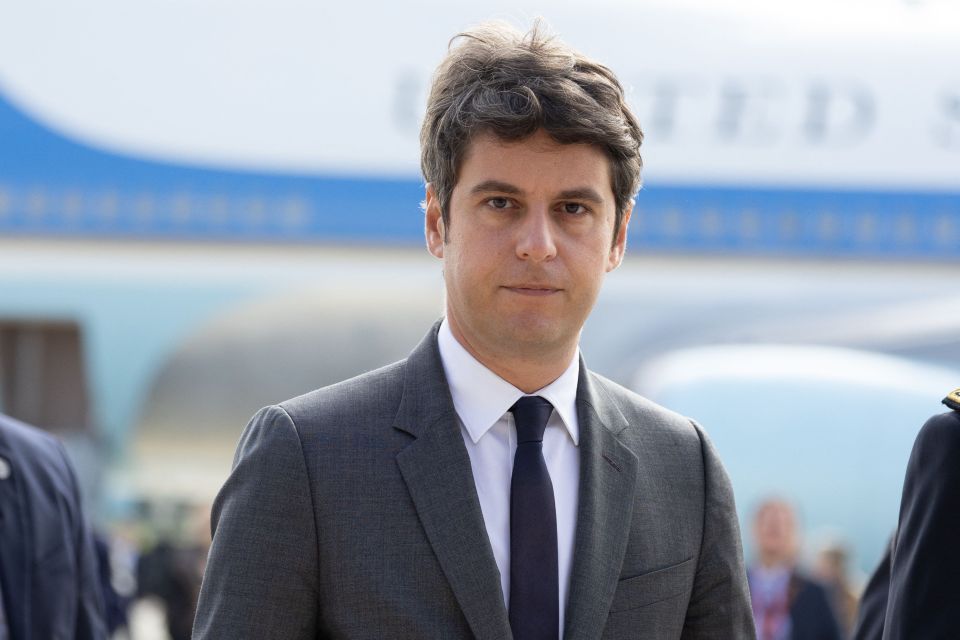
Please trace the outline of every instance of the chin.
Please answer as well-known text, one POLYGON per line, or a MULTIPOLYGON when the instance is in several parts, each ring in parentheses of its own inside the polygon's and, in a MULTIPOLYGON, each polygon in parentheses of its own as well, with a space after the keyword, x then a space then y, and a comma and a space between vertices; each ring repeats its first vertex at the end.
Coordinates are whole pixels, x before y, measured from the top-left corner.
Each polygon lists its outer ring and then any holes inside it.
POLYGON ((525 352, 535 352, 552 351, 566 346, 571 340, 575 342, 577 334, 572 335, 556 322, 542 319, 533 320, 527 319, 511 326, 503 333, 515 347, 525 352))

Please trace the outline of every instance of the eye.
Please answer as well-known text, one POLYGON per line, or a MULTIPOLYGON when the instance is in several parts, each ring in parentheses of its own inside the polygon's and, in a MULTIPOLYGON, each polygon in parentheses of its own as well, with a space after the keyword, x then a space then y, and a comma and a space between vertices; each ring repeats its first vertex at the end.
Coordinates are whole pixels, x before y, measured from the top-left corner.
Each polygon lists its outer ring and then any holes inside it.
POLYGON ((580 203, 572 202, 562 203, 561 208, 564 213, 576 215, 581 215, 587 213, 588 209, 580 203))
POLYGON ((508 198, 502 197, 495 197, 487 200, 487 204, 491 207, 495 209, 506 209, 510 206, 510 202, 508 198))

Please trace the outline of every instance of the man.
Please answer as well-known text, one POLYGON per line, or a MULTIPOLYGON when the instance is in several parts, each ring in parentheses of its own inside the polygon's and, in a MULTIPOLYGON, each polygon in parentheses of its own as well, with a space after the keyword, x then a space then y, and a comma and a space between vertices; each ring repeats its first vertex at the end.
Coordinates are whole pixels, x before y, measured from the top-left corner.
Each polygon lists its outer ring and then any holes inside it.
POLYGON ((960 536, 960 389, 955 389, 943 401, 952 411, 934 416, 925 423, 918 434, 908 462, 901 501, 898 527, 887 553, 871 578, 863 596, 854 638, 858 640, 897 640, 920 638, 927 640, 955 638, 960 627, 960 552, 957 547, 960 536))
POLYGON ((848 638, 853 630, 859 605, 860 590, 850 576, 850 549, 846 543, 838 539, 826 539, 821 542, 817 551, 813 575, 823 586, 826 591, 828 599, 837 618, 842 637, 848 638))
POLYGON ((13 640, 41 638, 100 639, 108 637, 103 620, 102 596, 93 541, 83 515, 77 481, 62 445, 54 437, 0 414, 0 595, 0 638, 13 640))
POLYGON ((836 617, 824 588, 801 573, 796 566, 798 550, 798 529, 793 508, 785 500, 769 499, 761 503, 756 512, 753 530, 758 562, 749 571, 749 583, 758 640, 840 640, 841 635, 836 617))
POLYGON ((504 26, 487 25, 459 37, 435 75, 421 137, 427 249, 443 262, 447 314, 404 361, 266 409, 256 415, 242 437, 231 474, 213 507, 214 536, 194 627, 195 638, 628 638, 753 638, 753 632, 733 496, 717 455, 700 427, 586 370, 578 355, 578 337, 606 273, 620 265, 633 198, 639 184, 641 132, 611 71, 535 30, 525 36, 504 26))

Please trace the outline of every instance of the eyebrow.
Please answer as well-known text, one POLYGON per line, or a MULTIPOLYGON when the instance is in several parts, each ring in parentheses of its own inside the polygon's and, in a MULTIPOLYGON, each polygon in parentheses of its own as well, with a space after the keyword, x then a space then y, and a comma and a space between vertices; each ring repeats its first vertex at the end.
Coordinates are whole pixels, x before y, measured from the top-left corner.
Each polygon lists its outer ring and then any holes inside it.
MULTIPOLYGON (((476 185, 469 191, 472 195, 492 192, 496 192, 519 195, 523 193, 521 189, 512 184, 497 180, 487 180, 476 185)), ((603 203, 603 198, 597 191, 590 187, 581 187, 562 191, 558 196, 559 199, 584 200, 598 204, 603 203)))
POLYGON ((515 186, 505 182, 494 180, 487 180, 474 186, 469 193, 474 194, 478 194, 492 192, 499 192, 513 194, 521 194, 522 190, 515 186))
POLYGON ((560 199, 583 200, 598 204, 603 204, 603 198, 595 189, 588 187, 583 187, 562 191, 559 195, 560 199))

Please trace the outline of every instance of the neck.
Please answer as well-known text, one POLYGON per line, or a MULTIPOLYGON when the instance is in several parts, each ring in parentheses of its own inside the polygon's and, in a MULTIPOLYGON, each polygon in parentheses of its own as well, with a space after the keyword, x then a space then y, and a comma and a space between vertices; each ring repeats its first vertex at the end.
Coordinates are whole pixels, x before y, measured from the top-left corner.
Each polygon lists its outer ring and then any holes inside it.
POLYGON ((760 554, 759 559, 760 565, 765 569, 788 568, 793 564, 790 560, 779 555, 768 555, 760 554))
POLYGON ((497 375, 522 391, 527 394, 531 394, 545 387, 559 378, 569 366, 570 358, 565 360, 562 365, 555 366, 531 367, 521 362, 516 363, 499 361, 487 361, 479 355, 471 352, 476 359, 497 375))
POLYGON ((536 353, 526 353, 523 349, 518 348, 508 353, 501 352, 493 349, 486 349, 467 339, 459 329, 455 321, 448 315, 447 320, 454 338, 479 362, 497 375, 525 393, 529 394, 541 389, 558 379, 567 369, 577 353, 577 345, 574 344, 555 349, 538 349, 536 353))

